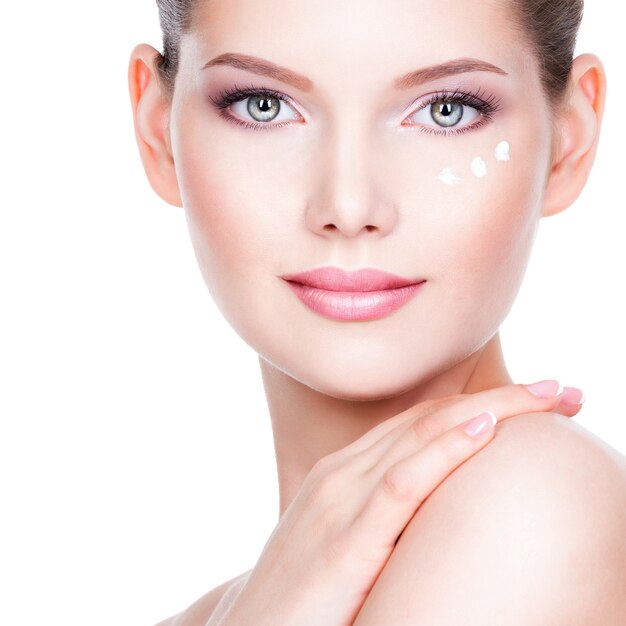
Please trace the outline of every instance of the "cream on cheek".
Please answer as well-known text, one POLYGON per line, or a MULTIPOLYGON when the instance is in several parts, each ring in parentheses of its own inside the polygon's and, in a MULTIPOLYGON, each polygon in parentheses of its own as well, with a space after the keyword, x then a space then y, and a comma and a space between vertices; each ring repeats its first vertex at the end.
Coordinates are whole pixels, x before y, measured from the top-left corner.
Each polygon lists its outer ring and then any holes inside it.
MULTIPOLYGON (((445 166, 441 170, 438 176, 439 180, 446 185, 451 186, 456 186, 464 179, 462 178, 469 176, 467 169, 463 166, 453 168, 449 166, 445 166)), ((486 176, 489 170, 487 162, 482 155, 476 155, 469 163, 469 171, 477 178, 482 178, 486 176)), ((502 139, 495 147, 493 151, 493 157, 496 162, 505 162, 510 161, 510 145, 508 141, 502 139)))
POLYGON ((509 143, 505 140, 503 140, 496 145, 494 152, 497 161, 510 161, 510 147, 509 143))

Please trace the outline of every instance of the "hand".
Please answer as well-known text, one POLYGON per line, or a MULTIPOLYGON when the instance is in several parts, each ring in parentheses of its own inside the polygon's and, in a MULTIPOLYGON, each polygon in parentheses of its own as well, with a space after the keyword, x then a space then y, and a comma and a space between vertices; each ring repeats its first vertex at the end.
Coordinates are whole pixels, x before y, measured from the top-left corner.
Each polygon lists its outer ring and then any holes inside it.
MULTIPOLYGON (((460 394, 422 402, 383 422, 349 445, 319 460, 307 476, 298 493, 279 521, 242 589, 216 626, 351 626, 406 526, 422 503, 452 471, 492 440, 495 430, 490 422, 474 437, 463 430, 469 419, 486 411, 494 413, 498 421, 527 412, 559 412, 570 417, 580 411, 580 405, 564 405, 560 396, 536 397, 525 385, 515 384, 471 394, 460 394)), ((553 381, 553 392, 557 393, 557 382, 553 381)))

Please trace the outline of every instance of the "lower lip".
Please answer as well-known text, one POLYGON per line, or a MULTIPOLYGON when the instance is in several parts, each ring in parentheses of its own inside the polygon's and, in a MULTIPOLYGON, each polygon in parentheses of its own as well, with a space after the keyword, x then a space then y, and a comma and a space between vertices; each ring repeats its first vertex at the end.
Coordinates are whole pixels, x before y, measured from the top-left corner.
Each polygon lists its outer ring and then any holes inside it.
POLYGON ((360 321, 380 319, 389 315, 401 307, 414 297, 424 281, 399 288, 383 290, 362 292, 356 291, 332 291, 320 289, 294 282, 286 281, 288 285, 302 302, 314 311, 326 317, 337 320, 360 321))

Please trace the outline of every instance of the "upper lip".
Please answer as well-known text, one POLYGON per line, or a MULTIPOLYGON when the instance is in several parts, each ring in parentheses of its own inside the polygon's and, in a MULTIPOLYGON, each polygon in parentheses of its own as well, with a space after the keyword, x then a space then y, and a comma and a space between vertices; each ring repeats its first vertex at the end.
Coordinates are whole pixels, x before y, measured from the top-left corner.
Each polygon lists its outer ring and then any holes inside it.
POLYGON ((360 292, 392 289, 423 282, 423 279, 410 279, 388 272, 373 268, 365 268, 354 271, 346 271, 336 267, 323 267, 295 274, 284 275, 280 276, 288 281, 301 283, 316 288, 333 291, 351 291, 360 292))

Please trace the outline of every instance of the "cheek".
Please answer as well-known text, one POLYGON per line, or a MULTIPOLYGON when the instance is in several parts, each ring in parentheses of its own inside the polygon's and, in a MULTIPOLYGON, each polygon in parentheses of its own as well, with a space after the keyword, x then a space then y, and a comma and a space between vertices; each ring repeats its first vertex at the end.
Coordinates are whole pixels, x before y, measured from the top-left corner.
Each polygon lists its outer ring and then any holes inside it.
POLYGON ((468 309, 474 307, 477 316, 491 315, 501 320, 508 311, 521 284, 538 226, 547 162, 537 162, 537 156, 548 152, 538 143, 543 140, 538 137, 509 136, 506 144, 493 138, 489 144, 457 154, 434 173, 435 204, 439 218, 432 222, 433 241, 442 242, 432 253, 435 259, 434 274, 443 278, 449 307, 460 315, 471 313, 468 309), (457 179, 440 180, 441 171, 453 172, 457 179), (505 160, 507 144, 510 148, 510 160, 505 160))
POLYGON ((291 161, 273 158, 263 159, 261 153, 250 151, 252 131, 235 132, 231 129, 221 130, 220 125, 211 124, 207 130, 189 114, 180 118, 175 131, 174 153, 177 175, 191 239, 201 272, 213 299, 224 315, 241 334, 245 334, 245 318, 251 306, 250 295, 258 295, 255 287, 290 268, 280 267, 280 243, 292 238, 296 214, 292 203, 285 201, 282 191, 286 173, 282 167, 291 161))
POLYGON ((200 268, 206 283, 218 305, 224 295, 220 279, 233 272, 237 264, 245 264, 249 249, 245 244, 245 238, 240 235, 247 225, 238 213, 243 205, 231 176, 222 176, 221 167, 208 167, 201 160, 183 159, 178 165, 178 174, 190 235, 200 268))

